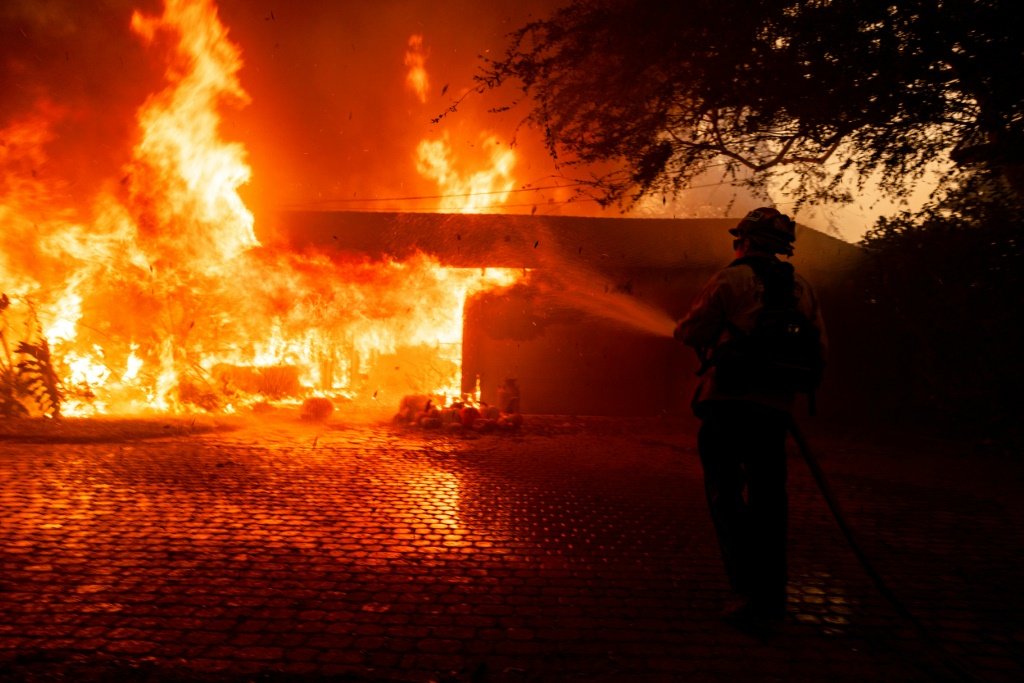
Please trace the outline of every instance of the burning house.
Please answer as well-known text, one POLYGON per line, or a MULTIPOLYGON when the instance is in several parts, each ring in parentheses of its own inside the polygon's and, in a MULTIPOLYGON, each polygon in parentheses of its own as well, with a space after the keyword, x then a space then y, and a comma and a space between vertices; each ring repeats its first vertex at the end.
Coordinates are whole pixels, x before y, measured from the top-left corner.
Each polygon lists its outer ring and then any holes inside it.
MULTIPOLYGON (((524 412, 631 415, 684 411, 695 362, 670 339, 671 326, 711 271, 728 260, 727 219, 669 220, 498 214, 523 183, 516 176, 520 153, 482 127, 471 134, 474 164, 463 161, 448 132, 424 136, 406 152, 404 171, 434 189, 438 212, 289 211, 260 226, 240 190, 254 175, 245 146, 226 139, 221 109, 252 100, 241 79, 242 55, 211 0, 166 0, 158 10, 132 10, 120 30, 162 65, 119 140, 128 140, 116 174, 95 177, 86 159, 120 149, 103 137, 116 125, 102 118, 88 153, 67 169, 58 163, 59 151, 78 147, 88 115, 25 86, 18 90, 31 105, 5 109, 0 138, 0 292, 0 365, 5 387, 0 406, 5 414, 89 415, 181 411, 241 412, 268 401, 299 401, 315 395, 348 406, 392 411, 408 393, 495 403, 506 380, 517 380, 524 412)), ((836 298, 850 295, 842 283, 857 261, 856 247, 802 228, 796 262, 813 281, 827 280, 836 298)), ((416 33, 399 47, 406 79, 395 86, 420 106, 429 100, 428 48, 416 33)), ((30 60, 11 58, 11 70, 30 72, 30 60)), ((547 202, 572 192, 551 186, 547 202)))

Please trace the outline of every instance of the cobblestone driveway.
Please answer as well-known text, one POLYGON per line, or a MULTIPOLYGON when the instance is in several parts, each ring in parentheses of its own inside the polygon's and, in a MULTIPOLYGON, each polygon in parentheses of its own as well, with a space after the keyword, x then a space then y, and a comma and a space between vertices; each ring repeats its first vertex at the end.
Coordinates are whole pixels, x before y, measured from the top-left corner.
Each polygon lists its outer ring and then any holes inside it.
MULTIPOLYGON (((375 426, 313 425, 280 419, 234 431, 149 440, 78 444, 0 443, 0 676, 13 680, 270 680, 330 676, 348 680, 478 681, 933 681, 949 672, 940 655, 882 600, 842 539, 801 463, 791 462, 791 615, 781 631, 769 639, 754 639, 719 623, 718 614, 727 595, 705 506, 692 437, 656 424, 548 419, 529 422, 523 434, 466 437, 375 426)), ((964 455, 928 453, 910 446, 895 454, 831 440, 824 463, 866 547, 901 597, 960 665, 982 680, 1021 680, 1024 675, 1021 581, 1022 515, 1020 468, 1000 459, 980 466, 964 455)))

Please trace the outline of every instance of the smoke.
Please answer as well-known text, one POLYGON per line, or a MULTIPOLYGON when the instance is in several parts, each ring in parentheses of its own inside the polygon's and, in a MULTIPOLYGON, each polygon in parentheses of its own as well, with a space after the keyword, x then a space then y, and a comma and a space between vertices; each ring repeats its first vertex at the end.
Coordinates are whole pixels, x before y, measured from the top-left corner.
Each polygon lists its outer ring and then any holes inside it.
MULTIPOLYGON (((0 82, 6 84, 0 102, 0 129, 8 128, 16 122, 45 117, 51 136, 41 149, 42 157, 31 170, 36 179, 63 182, 65 196, 79 206, 91 199, 98 187, 120 178, 120 165, 130 156, 135 111, 161 77, 162 66, 151 58, 129 29, 134 6, 153 7, 153 2, 140 3, 117 0, 83 3, 72 0, 17 0, 0 4, 0 82)), ((5 138, 0 145, 9 145, 11 140, 5 138)))

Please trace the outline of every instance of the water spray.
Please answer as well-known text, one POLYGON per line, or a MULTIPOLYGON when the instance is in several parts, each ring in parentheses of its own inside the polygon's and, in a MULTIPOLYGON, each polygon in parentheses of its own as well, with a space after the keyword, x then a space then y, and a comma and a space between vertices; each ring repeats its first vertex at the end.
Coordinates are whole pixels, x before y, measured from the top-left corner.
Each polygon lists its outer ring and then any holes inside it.
POLYGON ((666 339, 672 339, 676 322, 667 312, 618 289, 603 275, 577 267, 559 265, 548 280, 539 282, 546 297, 562 305, 614 323, 635 331, 666 339))

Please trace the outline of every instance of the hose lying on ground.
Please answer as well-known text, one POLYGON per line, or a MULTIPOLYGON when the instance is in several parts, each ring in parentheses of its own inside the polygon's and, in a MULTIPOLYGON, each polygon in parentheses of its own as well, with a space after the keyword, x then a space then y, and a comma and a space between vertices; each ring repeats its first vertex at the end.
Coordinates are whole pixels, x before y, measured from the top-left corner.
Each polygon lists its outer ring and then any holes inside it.
POLYGON ((880 593, 891 605, 899 615, 913 626, 923 641, 938 658, 941 664, 956 681, 976 681, 976 677, 970 674, 958 660, 944 648, 927 627, 917 618, 895 594, 875 568, 861 546, 849 524, 810 446, 795 420, 790 419, 789 430, 797 445, 803 460, 807 465, 833 516, 840 530, 857 559, 880 593))

